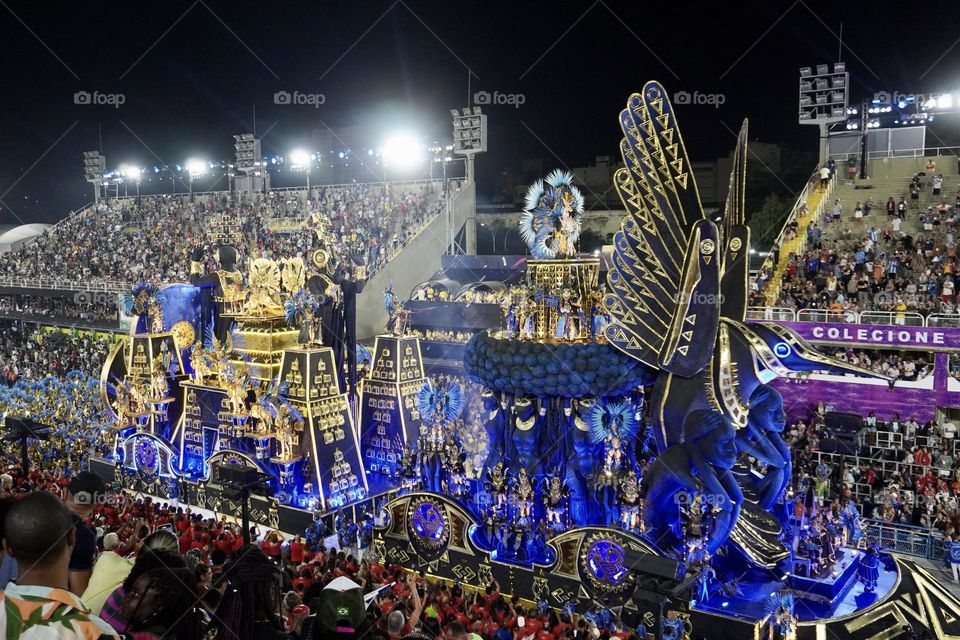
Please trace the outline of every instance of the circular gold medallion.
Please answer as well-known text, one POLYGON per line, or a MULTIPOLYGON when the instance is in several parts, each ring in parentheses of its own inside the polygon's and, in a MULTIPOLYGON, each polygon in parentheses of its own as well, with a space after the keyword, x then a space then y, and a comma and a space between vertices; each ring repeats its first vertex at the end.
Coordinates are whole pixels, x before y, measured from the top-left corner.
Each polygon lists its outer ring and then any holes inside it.
POLYGON ((708 238, 704 240, 700 243, 700 250, 703 255, 707 255, 713 253, 715 249, 715 244, 713 240, 708 238))
POLYGON ((170 330, 175 346, 179 349, 183 349, 192 345, 195 340, 195 332, 193 327, 188 321, 179 321, 172 326, 170 330))

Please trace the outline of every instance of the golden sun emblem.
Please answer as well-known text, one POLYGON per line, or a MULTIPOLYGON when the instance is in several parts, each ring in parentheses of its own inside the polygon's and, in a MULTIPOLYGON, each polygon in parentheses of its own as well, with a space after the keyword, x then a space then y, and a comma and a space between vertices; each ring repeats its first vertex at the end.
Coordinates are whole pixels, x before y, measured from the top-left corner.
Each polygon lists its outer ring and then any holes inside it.
POLYGON ((193 326, 187 321, 179 321, 172 326, 170 330, 175 346, 179 349, 183 349, 189 347, 194 343, 196 336, 193 326))

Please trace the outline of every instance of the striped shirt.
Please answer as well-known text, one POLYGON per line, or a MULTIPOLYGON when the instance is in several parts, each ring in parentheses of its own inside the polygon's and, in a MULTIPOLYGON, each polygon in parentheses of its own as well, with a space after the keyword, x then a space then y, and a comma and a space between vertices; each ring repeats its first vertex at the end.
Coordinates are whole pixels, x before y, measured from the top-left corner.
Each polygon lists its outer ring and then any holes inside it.
POLYGON ((33 585, 20 585, 10 582, 0 594, 0 636, 6 640, 97 640, 120 639, 116 631, 100 618, 92 614, 75 595, 65 590, 33 585))

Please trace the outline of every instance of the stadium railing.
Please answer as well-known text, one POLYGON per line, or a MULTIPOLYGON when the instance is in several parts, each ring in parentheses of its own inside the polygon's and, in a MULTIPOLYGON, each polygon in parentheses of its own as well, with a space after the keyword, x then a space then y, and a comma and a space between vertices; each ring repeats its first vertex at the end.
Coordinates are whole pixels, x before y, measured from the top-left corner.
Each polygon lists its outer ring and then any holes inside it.
POLYGON ((783 307, 760 307, 754 306, 747 309, 747 319, 774 321, 796 321, 800 322, 864 324, 898 326, 956 328, 960 327, 960 315, 933 314, 926 317, 916 312, 878 311, 864 311, 860 312, 848 311, 837 312, 826 309, 803 309, 796 311, 783 307))
POLYGON ((53 278, 39 278, 4 276, 0 276, 0 287, 32 289, 43 289, 100 293, 128 293, 132 287, 132 283, 122 283, 91 280, 78 281, 53 278))
POLYGON ((934 560, 943 560, 945 551, 943 535, 929 528, 915 526, 897 523, 891 523, 880 520, 871 519, 863 521, 866 536, 877 541, 881 549, 888 550, 898 553, 934 560))
POLYGON ((933 327, 956 328, 960 327, 960 315, 952 315, 932 314, 927 317, 927 327, 933 327))
POLYGON ((793 309, 782 307, 749 307, 747 311, 747 319, 755 320, 776 321, 797 321, 797 314, 793 309))

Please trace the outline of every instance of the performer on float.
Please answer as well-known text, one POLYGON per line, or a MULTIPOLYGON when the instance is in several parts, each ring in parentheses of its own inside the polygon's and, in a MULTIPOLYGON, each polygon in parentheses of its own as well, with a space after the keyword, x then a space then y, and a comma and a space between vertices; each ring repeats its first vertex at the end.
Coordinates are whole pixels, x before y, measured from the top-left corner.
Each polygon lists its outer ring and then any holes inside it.
POLYGON ((621 472, 632 468, 633 461, 629 459, 628 442, 633 442, 636 437, 638 427, 633 406, 628 403, 614 403, 601 401, 594 404, 589 413, 590 429, 590 440, 600 449, 602 464, 596 472, 595 489, 597 500, 601 505, 605 524, 609 526, 617 522, 618 491, 617 486, 621 472))
POLYGON ((530 297, 528 291, 528 295, 521 300, 519 304, 518 324, 519 328, 519 340, 533 340, 536 330, 536 302, 530 297))
POLYGON ((857 547, 863 537, 861 521, 859 512, 855 503, 852 499, 847 498, 841 509, 841 519, 845 532, 845 544, 849 546, 857 547))
POLYGON ((403 449, 403 450, 398 468, 400 473, 400 482, 401 490, 405 492, 411 492, 419 489, 422 481, 420 471, 420 466, 417 460, 418 456, 410 446, 403 449))
POLYGON ((418 406, 421 420, 420 435, 418 444, 425 487, 428 491, 443 492, 444 450, 447 432, 453 430, 453 426, 460 413, 462 406, 462 394, 459 384, 440 376, 436 382, 427 379, 418 395, 418 406))
POLYGON ((592 292, 591 305, 591 339, 601 342, 605 342, 606 338, 604 334, 606 327, 609 323, 610 319, 609 313, 605 305, 604 300, 607 294, 606 285, 602 285, 601 290, 592 292))
POLYGON ((777 592, 772 594, 766 605, 770 623, 768 640, 795 640, 798 620, 794 612, 794 597, 791 592, 786 591, 782 593, 777 592))
POLYGON ((558 312, 558 316, 555 327, 554 337, 559 340, 568 340, 575 336, 574 326, 572 315, 574 309, 573 300, 573 292, 569 289, 564 288, 561 292, 555 304, 558 312))
POLYGON ((561 475, 555 468, 544 481, 544 486, 541 492, 543 497, 545 517, 545 527, 554 532, 561 532, 567 529, 567 519, 570 493, 570 489, 563 484, 561 475))
POLYGON ((858 569, 858 576, 864 587, 865 592, 872 593, 877 587, 879 578, 880 554, 880 550, 875 541, 871 541, 868 546, 866 552, 861 559, 858 569))
POLYGON ((503 462, 499 461, 488 473, 485 483, 485 491, 491 495, 491 507, 493 512, 502 516, 506 515, 508 483, 509 478, 503 462))
POLYGON ((620 477, 617 499, 620 515, 620 526, 626 530, 643 533, 640 488, 640 482, 636 473, 633 469, 629 469, 620 477))
POLYGON ((525 468, 520 468, 519 473, 515 476, 512 488, 512 501, 514 504, 517 522, 528 528, 531 522, 534 492, 534 488, 530 481, 525 468))
POLYGON ((508 336, 516 336, 519 326, 517 311, 518 311, 518 303, 521 299, 517 292, 517 288, 512 288, 501 298, 500 303, 501 309, 503 313, 505 322, 505 329, 508 336))
POLYGON ((278 458, 285 460, 296 458, 298 454, 299 441, 304 425, 303 419, 296 411, 291 409, 286 403, 282 403, 279 408, 275 422, 275 434, 278 447, 278 458))

